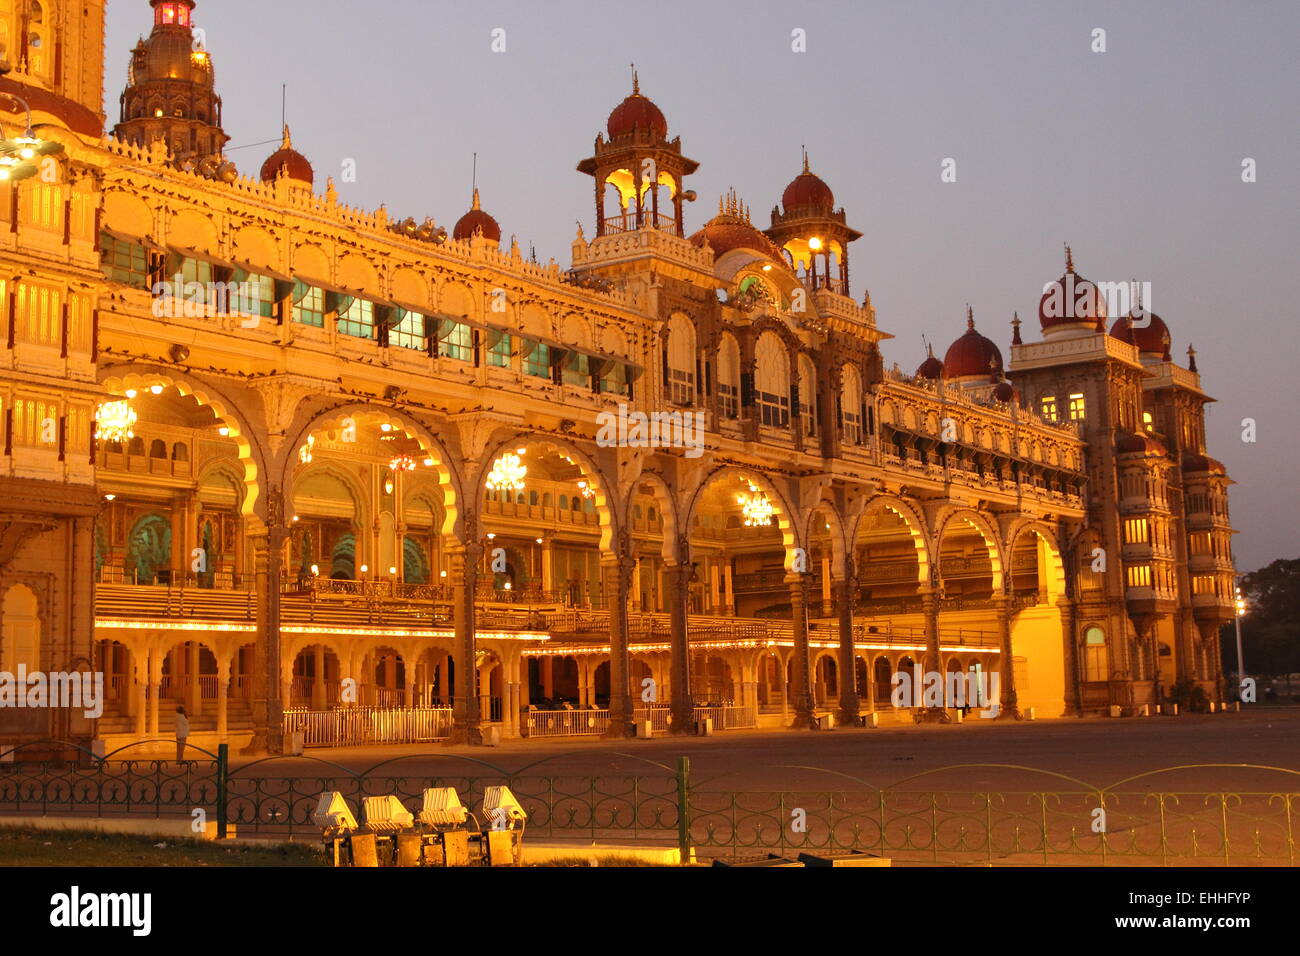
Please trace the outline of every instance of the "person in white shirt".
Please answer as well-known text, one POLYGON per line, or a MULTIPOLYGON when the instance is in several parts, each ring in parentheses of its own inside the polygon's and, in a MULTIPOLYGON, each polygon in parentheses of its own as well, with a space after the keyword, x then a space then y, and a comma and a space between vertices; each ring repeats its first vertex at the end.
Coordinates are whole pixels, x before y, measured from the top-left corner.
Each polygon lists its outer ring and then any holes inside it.
POLYGON ((190 732, 189 721, 183 706, 177 706, 176 711, 176 725, 175 732, 177 749, 176 762, 183 762, 186 742, 190 732))

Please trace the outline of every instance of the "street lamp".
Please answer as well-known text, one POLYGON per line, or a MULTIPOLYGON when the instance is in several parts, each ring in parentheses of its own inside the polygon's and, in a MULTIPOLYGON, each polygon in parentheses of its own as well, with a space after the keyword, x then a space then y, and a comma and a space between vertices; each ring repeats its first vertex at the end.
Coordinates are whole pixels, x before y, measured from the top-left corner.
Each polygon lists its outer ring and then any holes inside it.
POLYGON ((1246 603, 1239 585, 1235 589, 1235 617, 1236 639, 1238 686, 1238 696, 1240 699, 1241 683, 1245 676, 1244 668, 1241 623, 1241 619, 1246 612, 1246 603))
POLYGON ((32 128, 31 109, 26 100, 12 93, 0 91, 0 95, 19 105, 26 113, 26 126, 23 135, 10 139, 0 134, 0 181, 17 182, 31 177, 37 174, 36 158, 59 153, 64 149, 62 144, 50 141, 43 141, 36 136, 32 128))

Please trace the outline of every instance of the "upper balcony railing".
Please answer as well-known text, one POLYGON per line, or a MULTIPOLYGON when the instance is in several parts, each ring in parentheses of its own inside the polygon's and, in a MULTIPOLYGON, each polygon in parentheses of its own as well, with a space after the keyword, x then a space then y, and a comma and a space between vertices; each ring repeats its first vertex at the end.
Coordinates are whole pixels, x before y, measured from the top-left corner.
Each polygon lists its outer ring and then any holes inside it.
MULTIPOLYGON (((604 234, 609 235, 636 231, 638 229, 635 212, 633 211, 618 216, 606 217, 603 222, 604 234)), ((642 228, 650 227, 675 235, 679 235, 676 220, 673 216, 647 210, 642 213, 642 228)))

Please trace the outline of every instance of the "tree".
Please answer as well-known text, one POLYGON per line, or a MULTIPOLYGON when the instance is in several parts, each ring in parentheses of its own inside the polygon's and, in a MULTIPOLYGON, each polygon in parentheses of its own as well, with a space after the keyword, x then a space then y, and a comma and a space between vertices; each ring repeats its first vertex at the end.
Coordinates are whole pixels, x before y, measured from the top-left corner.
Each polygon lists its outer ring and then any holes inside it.
MULTIPOLYGON (((1300 559, 1278 559, 1262 569, 1246 574, 1241 580, 1241 589, 1247 603, 1247 612, 1242 619, 1242 639, 1247 672, 1256 675, 1276 675, 1300 672, 1300 559)), ((1221 645, 1226 669, 1236 668, 1235 629, 1229 625, 1221 631, 1221 645)))

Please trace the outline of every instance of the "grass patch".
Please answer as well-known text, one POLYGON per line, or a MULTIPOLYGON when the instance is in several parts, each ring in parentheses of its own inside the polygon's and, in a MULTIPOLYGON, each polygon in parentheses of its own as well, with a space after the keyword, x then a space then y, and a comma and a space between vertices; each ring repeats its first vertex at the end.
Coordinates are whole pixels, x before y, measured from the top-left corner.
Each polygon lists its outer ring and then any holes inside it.
POLYGON ((525 866, 546 868, 553 867, 666 867, 675 865, 648 861, 634 856, 614 856, 594 858, 590 857, 573 856, 569 857, 555 858, 542 863, 529 863, 525 866))
POLYGON ((219 844, 211 841, 72 830, 45 830, 22 827, 0 827, 0 867, 196 867, 211 866, 234 867, 321 867, 326 863, 323 853, 316 847, 308 845, 219 844))

